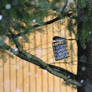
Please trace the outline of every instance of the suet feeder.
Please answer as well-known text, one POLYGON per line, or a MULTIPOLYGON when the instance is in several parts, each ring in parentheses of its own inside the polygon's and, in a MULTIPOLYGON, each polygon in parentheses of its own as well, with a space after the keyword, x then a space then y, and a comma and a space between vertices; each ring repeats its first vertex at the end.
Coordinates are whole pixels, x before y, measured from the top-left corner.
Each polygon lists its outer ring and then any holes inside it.
POLYGON ((59 60, 61 60, 65 58, 69 57, 67 49, 66 41, 67 39, 57 36, 54 36, 53 39, 53 41, 52 45, 53 43, 53 48, 54 54, 56 61, 59 60))

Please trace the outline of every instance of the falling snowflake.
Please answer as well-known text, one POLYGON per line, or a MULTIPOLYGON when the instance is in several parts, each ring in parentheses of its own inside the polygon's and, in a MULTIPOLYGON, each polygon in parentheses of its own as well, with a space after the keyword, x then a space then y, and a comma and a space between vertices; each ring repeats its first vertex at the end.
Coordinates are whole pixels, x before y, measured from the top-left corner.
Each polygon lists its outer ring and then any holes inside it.
POLYGON ((0 22, 2 20, 3 16, 1 14, 0 17, 0 22))
POLYGON ((15 66, 16 71, 18 68, 19 70, 19 65, 17 63, 15 66))
POLYGON ((5 9, 9 10, 10 8, 11 10, 11 4, 6 4, 5 9))
POLYGON ((47 73, 47 70, 43 70, 44 73, 47 73))
POLYGON ((67 78, 70 78, 72 76, 68 75, 67 78))
POLYGON ((22 61, 22 62, 23 67, 26 63, 26 61, 22 61))
POLYGON ((49 91, 52 91, 52 88, 49 88, 49 91))
POLYGON ((27 89, 29 86, 27 83, 26 85, 27 89))
POLYGON ((73 3, 73 0, 68 0, 68 3, 73 3))
POLYGON ((54 63, 55 59, 54 61, 54 58, 51 58, 50 61, 50 63, 54 63))
POLYGON ((22 91, 18 88, 16 88, 16 92, 20 92, 22 91))
POLYGON ((10 80, 6 80, 3 82, 3 86, 7 89, 9 88, 11 82, 12 84, 12 81, 10 80))
POLYGON ((84 80, 81 80, 80 83, 84 83, 84 80))
POLYGON ((35 78, 39 77, 38 76, 38 74, 35 74, 35 78))
POLYGON ((42 53, 42 48, 37 48, 36 47, 35 52, 38 57, 41 57, 42 53))
POLYGON ((28 76, 31 76, 31 72, 28 72, 28 76))
POLYGON ((17 55, 19 54, 19 53, 18 49, 10 49, 10 51, 17 55))
POLYGON ((83 65, 81 68, 82 71, 85 71, 86 69, 85 65, 84 67, 83 65))
POLYGON ((34 22, 32 23, 36 23, 36 19, 31 20, 34 22))
POLYGON ((91 31, 89 31, 89 35, 91 35, 92 33, 91 31))
POLYGON ((61 19, 60 22, 63 23, 65 22, 65 19, 61 19))

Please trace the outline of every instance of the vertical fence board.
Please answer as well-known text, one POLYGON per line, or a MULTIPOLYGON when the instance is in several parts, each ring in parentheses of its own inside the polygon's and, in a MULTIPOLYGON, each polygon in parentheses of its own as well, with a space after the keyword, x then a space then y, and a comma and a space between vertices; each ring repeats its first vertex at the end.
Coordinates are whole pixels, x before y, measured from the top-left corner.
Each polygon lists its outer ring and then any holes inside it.
POLYGON ((23 92, 24 90, 24 86, 23 75, 24 77, 23 72, 23 67, 21 61, 22 63, 22 60, 18 58, 16 59, 17 61, 17 75, 16 79, 17 77, 17 82, 16 87, 17 85, 16 90, 17 91, 23 92))
MULTIPOLYGON (((35 55, 40 58, 41 58, 42 49, 41 48, 41 43, 42 45, 41 40, 41 33, 40 32, 36 32, 36 36, 35 41, 36 42, 35 55)), ((41 71, 40 67, 36 67, 36 74, 35 74, 37 89, 36 87, 37 92, 41 92, 41 71)))
MULTIPOLYGON (((42 34, 42 48, 45 48, 43 49, 42 50, 42 58, 46 63, 47 61, 47 48, 46 50, 47 46, 46 43, 47 45, 47 32, 46 28, 43 29, 45 30, 42 34)), ((47 71, 42 70, 42 81, 43 79, 42 84, 43 84, 42 87, 43 92, 47 92, 48 90, 48 78, 47 80, 48 76, 47 71)))
POLYGON ((31 64, 25 61, 24 62, 23 66, 24 64, 24 92, 29 92, 29 64, 31 64))
POLYGON ((10 88, 11 92, 16 92, 16 82, 17 84, 16 80, 17 82, 16 77, 16 72, 18 68, 16 64, 16 57, 12 57, 14 58, 10 58, 10 72, 11 82, 10 80, 11 88, 10 86, 11 90, 10 88))
MULTIPOLYGON (((4 72, 3 70, 4 74, 4 83, 3 81, 4 88, 4 92, 10 92, 10 61, 8 60, 10 60, 9 58, 5 64, 4 62, 4 72)), ((8 58, 8 56, 5 57, 8 58)))
MULTIPOLYGON (((30 81, 30 92, 36 92, 36 88, 35 75, 35 65, 31 64, 30 67, 30 74, 31 72, 30 81)), ((29 50, 32 52, 30 53, 34 54, 35 53, 34 49, 35 51, 34 43, 35 45, 34 41, 35 43, 34 35, 36 34, 32 33, 32 35, 30 37, 31 41, 30 39, 30 48, 33 48, 29 50)))
MULTIPOLYGON (((23 66, 23 67, 24 72, 23 70, 24 77, 23 79, 24 83, 24 92, 30 92, 30 78, 31 74, 30 69, 30 63, 26 61, 22 60, 24 61, 21 62, 23 66)), ((25 42, 24 42, 23 46, 26 51, 29 51, 31 47, 30 47, 29 43, 25 42)), ((30 40, 29 38, 28 40, 30 40)))
POLYGON ((3 92, 3 81, 4 83, 3 79, 4 75, 3 77, 3 62, 1 58, 0 60, 0 92, 3 92))

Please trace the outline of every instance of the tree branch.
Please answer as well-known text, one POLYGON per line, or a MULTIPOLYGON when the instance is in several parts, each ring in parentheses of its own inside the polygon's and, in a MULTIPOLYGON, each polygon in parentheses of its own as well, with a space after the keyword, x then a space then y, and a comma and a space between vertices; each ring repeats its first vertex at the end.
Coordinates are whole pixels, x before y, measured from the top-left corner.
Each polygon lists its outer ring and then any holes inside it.
MULTIPOLYGON (((42 26, 51 24, 59 20, 60 18, 61 17, 57 17, 49 21, 43 23, 45 24, 41 25, 37 24, 32 27, 32 29, 35 28, 42 26)), ((25 31, 20 33, 19 33, 15 35, 16 38, 26 34, 30 31, 25 31)))
POLYGON ((66 0, 66 1, 62 10, 61 13, 64 12, 65 9, 68 3, 68 0, 66 0))
MULTIPOLYGON (((61 17, 57 17, 49 21, 43 23, 43 25, 39 25, 39 24, 34 25, 31 29, 39 27, 48 25, 53 23, 61 19, 61 17)), ((28 33, 29 33, 29 31, 26 31, 19 33, 14 36, 17 38, 28 33)), ((63 16, 68 16, 68 17, 72 16, 72 13, 62 13, 63 16)), ((75 18, 75 16, 71 17, 74 18, 75 18)))
POLYGON ((8 45, 5 43, 4 43, 2 47, 0 44, 0 48, 6 50, 7 50, 15 55, 20 58, 34 64, 40 67, 41 68, 46 70, 50 73, 58 77, 62 78, 66 81, 67 81, 72 84, 78 86, 83 86, 77 81, 76 77, 77 76, 72 73, 64 69, 63 68, 48 64, 43 61, 39 58, 29 53, 24 50, 21 51, 21 52, 17 50, 16 52, 16 50, 12 48, 8 45))
MULTIPOLYGON (((57 17, 49 21, 43 23, 43 25, 37 24, 32 27, 32 29, 35 28, 42 26, 48 25, 53 23, 61 19, 63 17, 58 16, 60 17, 57 17)), ((61 11, 60 10, 61 15, 65 16, 70 17, 72 16, 73 17, 71 18, 75 18, 77 17, 71 15, 73 14, 71 13, 65 12, 65 9, 67 5, 68 1, 69 0, 66 0, 64 5, 61 11)), ((15 35, 16 38, 26 34, 30 32, 29 31, 25 31, 20 33, 19 33, 15 35)), ((56 7, 54 10, 54 8, 51 10, 57 11, 56 7)))

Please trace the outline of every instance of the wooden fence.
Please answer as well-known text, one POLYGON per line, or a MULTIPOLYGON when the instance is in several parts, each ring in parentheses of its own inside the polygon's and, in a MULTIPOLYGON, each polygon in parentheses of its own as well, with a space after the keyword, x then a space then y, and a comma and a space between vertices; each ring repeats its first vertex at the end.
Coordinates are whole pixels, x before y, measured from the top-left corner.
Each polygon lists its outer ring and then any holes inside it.
MULTIPOLYGON (((8 58, 6 62, 2 62, 4 61, 0 60, 0 92, 76 92, 76 89, 66 85, 65 84, 63 80, 49 73, 45 70, 40 69, 39 67, 32 64, 28 62, 18 58, 14 56, 14 58, 9 58, 11 57, 5 56, 8 58)), ((54 63, 54 64, 62 67, 69 70, 70 71, 74 73, 76 73, 77 67, 77 49, 76 42, 74 41, 68 41, 68 48, 70 57, 66 59, 58 61, 55 61, 55 56, 54 58, 52 45, 53 39, 52 41, 53 36, 60 36, 68 38, 70 38, 69 33, 69 32, 66 28, 66 22, 62 24, 62 21, 58 21, 54 23, 44 27, 43 28, 44 31, 31 33, 29 37, 30 42, 28 43, 24 43, 26 42, 22 41, 24 48, 25 49, 29 52, 39 57, 43 60, 48 63, 54 63), (66 61, 71 64, 65 64, 62 62, 67 62, 66 61), (73 63, 70 62, 74 61, 73 62, 73 63)), ((74 38, 74 36, 72 33, 72 38, 74 38)), ((50 18, 49 16, 48 21, 50 18)))

